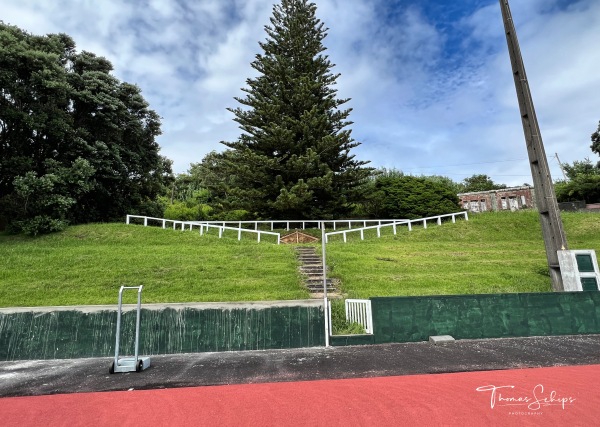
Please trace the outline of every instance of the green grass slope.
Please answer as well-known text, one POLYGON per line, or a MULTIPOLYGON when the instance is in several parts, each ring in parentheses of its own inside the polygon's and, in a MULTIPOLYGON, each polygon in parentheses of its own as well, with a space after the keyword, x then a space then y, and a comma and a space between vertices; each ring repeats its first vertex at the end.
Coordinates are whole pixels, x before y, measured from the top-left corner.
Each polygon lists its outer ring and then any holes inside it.
MULTIPOLYGON (((143 302, 238 301, 290 299, 308 298, 308 292, 301 287, 295 255, 291 247, 247 240, 237 241, 237 235, 221 239, 212 235, 199 236, 198 232, 164 230, 160 228, 120 224, 95 224, 70 227, 64 232, 35 238, 0 235, 0 306, 27 306, 93 304, 116 304, 119 286, 124 285, 131 286, 144 285, 143 302)), ((133 302, 135 296, 131 295, 127 302, 133 302)))
MULTIPOLYGON (((348 234, 348 243, 342 243, 339 237, 327 246, 328 261, 334 276, 341 279, 343 290, 349 298, 363 298, 381 296, 529 292, 542 292, 551 291, 551 287, 538 213, 529 211, 515 212, 494 212, 470 216, 470 221, 458 220, 456 224, 428 225, 427 230, 416 226, 411 233, 404 227, 398 229, 398 234, 393 236, 391 229, 382 229, 381 239, 371 238, 361 242, 358 234, 348 234)), ((595 249, 600 255, 600 214, 563 213, 562 217, 570 249, 595 249)))
MULTIPOLYGON (((302 286, 292 246, 257 243, 250 238, 238 242, 236 232, 230 232, 221 240, 216 235, 201 236, 196 232, 185 232, 122 224, 95 224, 71 227, 64 232, 36 238, 0 234, 0 307, 90 304, 115 304, 119 285, 145 285, 143 302, 239 301, 301 299, 310 296, 302 286)), ((456 224, 431 225, 425 230, 416 225, 411 233, 403 226, 394 237, 390 228, 384 228, 380 240, 372 235, 361 242, 358 234, 349 234, 346 245, 335 235, 326 248, 332 275, 341 279, 343 292, 350 298, 365 298, 377 296, 520 292, 539 292, 551 290, 537 212, 503 212, 472 215, 469 221, 457 220, 456 224)), ((595 249, 600 255, 600 214, 563 213, 563 220, 571 249, 595 249)), ((129 294, 127 302, 134 302, 134 296, 129 294)))

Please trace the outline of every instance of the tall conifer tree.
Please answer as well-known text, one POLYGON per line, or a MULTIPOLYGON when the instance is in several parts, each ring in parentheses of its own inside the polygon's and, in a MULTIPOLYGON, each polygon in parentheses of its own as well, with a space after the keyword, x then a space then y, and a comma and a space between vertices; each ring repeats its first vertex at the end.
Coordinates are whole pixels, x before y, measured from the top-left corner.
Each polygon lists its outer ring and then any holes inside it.
POLYGON ((247 94, 244 98, 235 98, 243 107, 230 109, 243 132, 236 142, 222 142, 232 150, 235 160, 232 164, 237 185, 232 191, 246 209, 263 218, 333 218, 345 215, 351 210, 353 202, 361 199, 365 181, 373 169, 364 167, 367 162, 357 160, 349 151, 360 144, 351 138, 351 130, 345 128, 353 122, 347 121, 351 109, 339 109, 349 100, 336 98, 337 91, 333 88, 339 75, 331 73, 332 64, 323 52, 325 48, 322 43, 327 34, 324 25, 316 16, 316 5, 305 0, 282 0, 280 4, 274 6, 270 25, 265 26, 267 40, 259 43, 264 53, 257 55, 251 66, 260 73, 258 77, 247 79, 248 88, 241 89, 247 94))

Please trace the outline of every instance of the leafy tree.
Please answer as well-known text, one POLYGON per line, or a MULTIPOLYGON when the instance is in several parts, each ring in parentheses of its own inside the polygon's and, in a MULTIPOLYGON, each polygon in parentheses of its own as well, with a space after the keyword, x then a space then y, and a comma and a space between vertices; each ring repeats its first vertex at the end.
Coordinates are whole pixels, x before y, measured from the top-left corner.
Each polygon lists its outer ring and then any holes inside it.
POLYGON ((323 52, 325 48, 322 43, 327 30, 316 16, 316 5, 305 0, 282 0, 280 4, 274 6, 270 26, 266 26, 267 40, 259 44, 264 52, 257 55, 251 66, 259 73, 258 77, 248 79, 245 98, 235 98, 243 107, 230 109, 243 132, 235 142, 222 142, 232 150, 218 159, 233 178, 226 197, 233 201, 232 206, 252 212, 258 217, 283 218, 330 218, 342 216, 351 211, 353 202, 362 198, 365 180, 371 172, 370 168, 362 167, 368 162, 358 161, 349 152, 360 144, 353 140, 349 129, 344 129, 352 123, 347 120, 351 109, 340 109, 349 99, 337 99, 334 86, 339 75, 331 73, 332 64, 323 52))
POLYGON ((159 116, 150 109, 136 86, 120 82, 110 74, 112 66, 108 60, 87 52, 76 53, 74 40, 64 34, 36 36, 0 22, 0 222, 8 222, 11 229, 35 234, 60 229, 70 222, 104 221, 122 217, 125 213, 154 212, 163 209, 154 201, 169 181, 171 173, 170 161, 160 155, 154 138, 161 133, 159 116))
POLYGON ((370 191, 365 208, 368 216, 376 218, 399 218, 414 219, 429 216, 433 216, 460 211, 459 200, 453 187, 444 182, 426 177, 419 177, 404 175, 390 177, 384 176, 377 177, 370 191))
POLYGON ((554 186, 558 202, 583 201, 589 203, 600 202, 600 168, 594 165, 590 159, 587 158, 583 161, 574 161, 572 165, 566 164, 564 166, 565 173, 569 179, 556 182, 554 186))
POLYGON ((464 179, 462 183, 462 192, 466 193, 471 192, 486 191, 499 189, 506 188, 506 184, 500 184, 494 183, 492 179, 488 175, 482 174, 475 174, 472 176, 464 179))
MULTIPOLYGON (((592 143, 591 147, 592 151, 593 152, 600 156, 600 124, 599 122, 598 129, 591 136, 592 143)), ((597 168, 600 168, 600 160, 597 164, 597 168)))
MULTIPOLYGON (((554 186, 558 202, 583 201, 590 203, 600 202, 600 161, 595 165, 588 157, 582 161, 574 161, 573 164, 564 164, 565 173, 568 179, 556 182, 554 186)), ((590 148, 595 153, 600 155, 600 123, 598 130, 591 135, 592 144, 590 148)))

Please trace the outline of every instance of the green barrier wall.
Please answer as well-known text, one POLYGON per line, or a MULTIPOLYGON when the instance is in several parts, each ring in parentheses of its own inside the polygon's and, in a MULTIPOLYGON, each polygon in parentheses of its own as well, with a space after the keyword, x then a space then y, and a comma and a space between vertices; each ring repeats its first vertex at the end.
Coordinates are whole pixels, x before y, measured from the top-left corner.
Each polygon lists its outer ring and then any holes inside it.
POLYGON ((549 293, 530 293, 412 297, 371 298, 374 328, 374 343, 427 341, 431 335, 450 335, 457 339, 468 339, 578 334, 593 334, 600 333, 600 292, 595 291, 585 292, 549 293))
MULTIPOLYGON (((302 306, 279 306, 256 308, 208 309, 184 308, 142 309, 141 320, 140 355, 148 355, 198 352, 273 349, 324 346, 324 320, 322 307, 314 304, 302 306)), ((48 359, 114 356, 116 317, 116 310, 63 310, 56 311, 0 312, 0 360, 48 359)), ((135 330, 135 311, 123 312, 120 354, 132 354, 135 330)))

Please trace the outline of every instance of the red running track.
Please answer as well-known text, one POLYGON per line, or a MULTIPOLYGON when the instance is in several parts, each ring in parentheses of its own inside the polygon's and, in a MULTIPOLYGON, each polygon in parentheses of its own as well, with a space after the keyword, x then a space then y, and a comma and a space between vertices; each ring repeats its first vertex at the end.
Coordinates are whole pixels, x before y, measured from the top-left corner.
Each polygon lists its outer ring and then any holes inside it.
POLYGON ((323 425, 366 426, 407 425, 430 426, 487 426, 491 425, 514 426, 540 425, 549 426, 587 426, 600 425, 600 398, 596 387, 600 382, 600 365, 591 365, 496 371, 492 371, 302 382, 253 384, 133 391, 88 393, 6 398, 0 399, 0 426, 191 426, 204 425, 227 426, 316 426, 323 425))

